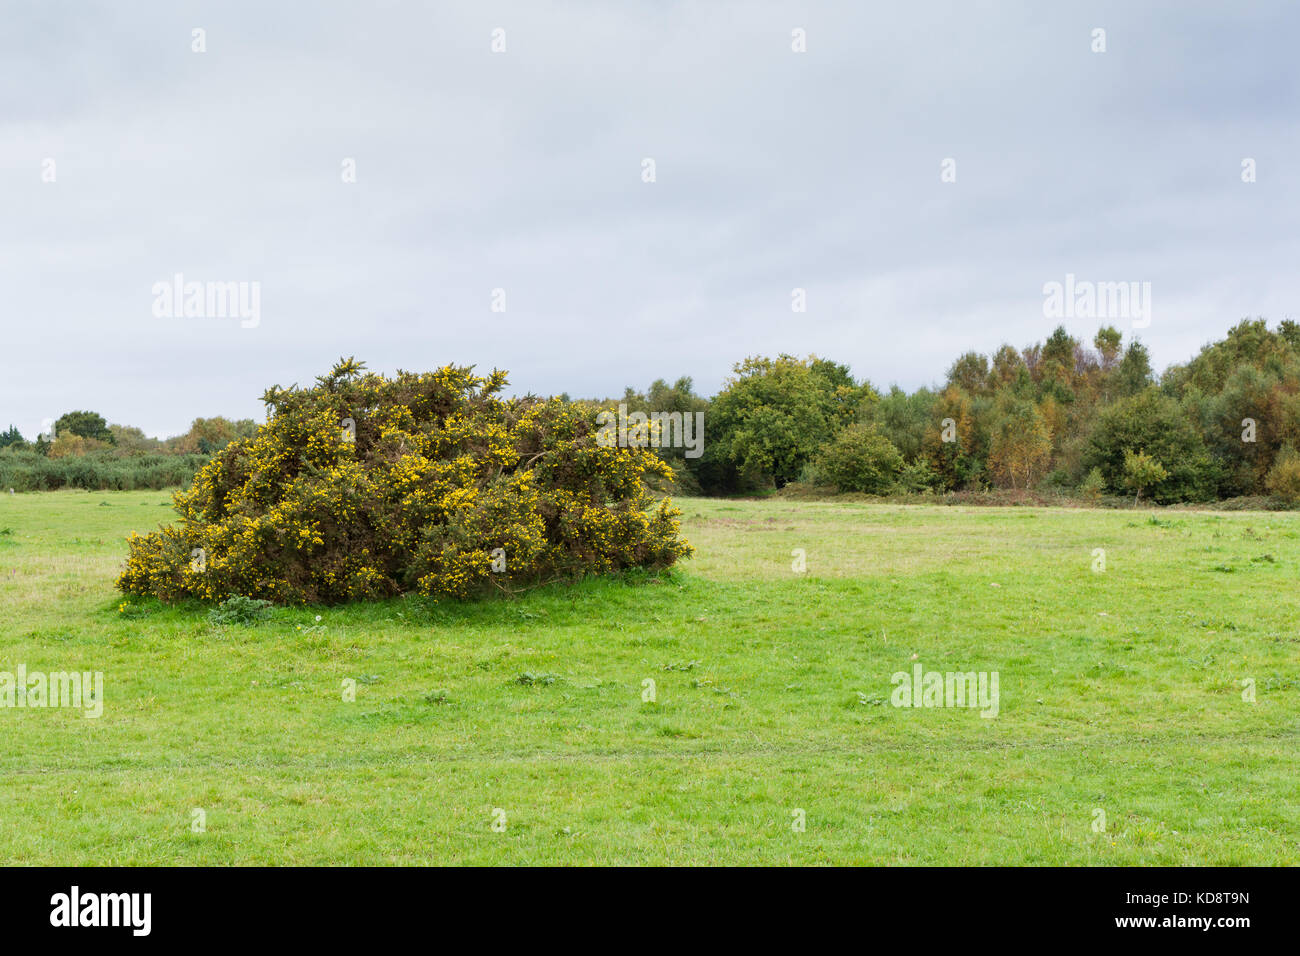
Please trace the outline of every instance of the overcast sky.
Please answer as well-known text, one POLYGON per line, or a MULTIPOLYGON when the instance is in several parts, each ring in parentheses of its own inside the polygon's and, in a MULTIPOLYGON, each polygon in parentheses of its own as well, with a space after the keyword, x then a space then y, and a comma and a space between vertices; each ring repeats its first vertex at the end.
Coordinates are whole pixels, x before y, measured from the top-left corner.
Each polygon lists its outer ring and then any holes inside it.
MULTIPOLYGON (((344 354, 380 370, 425 370, 450 362, 509 369, 512 391, 602 396, 687 374, 709 395, 745 355, 816 352, 845 363, 880 387, 935 383, 958 353, 1040 341, 1057 322, 1044 316, 1044 283, 1065 279, 1151 282, 1151 324, 1139 332, 1159 367, 1185 359, 1245 315, 1278 320, 1300 312, 1300 194, 1296 43, 1300 6, 1290 2, 691 2, 184 3, 0 3, 0 417, 33 438, 44 420, 85 407, 158 436, 182 432, 194 416, 264 417, 259 397, 268 384, 308 383, 344 354), (259 282, 260 319, 254 328, 234 317, 157 316, 154 286, 180 272, 187 282, 259 282), (791 311, 794 288, 806 289, 807 312, 791 311), (1257 182, 1243 182, 1243 159, 1254 159, 1257 182), (795 29, 806 31, 806 53, 793 51, 795 29), (493 312, 493 289, 504 289, 505 312, 493 312), (941 181, 947 158, 955 160, 956 182, 941 181)), ((1091 339, 1097 318, 1066 319, 1070 332, 1091 339)))

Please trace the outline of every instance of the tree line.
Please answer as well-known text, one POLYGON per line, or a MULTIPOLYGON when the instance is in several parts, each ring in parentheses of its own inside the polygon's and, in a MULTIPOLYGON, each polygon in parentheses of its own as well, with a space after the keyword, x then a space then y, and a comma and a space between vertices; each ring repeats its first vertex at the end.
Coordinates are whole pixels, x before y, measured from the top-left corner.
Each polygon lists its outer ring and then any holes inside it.
MULTIPOLYGON (((736 364, 718 395, 697 395, 690 377, 656 381, 643 391, 627 388, 621 398, 578 400, 592 415, 617 408, 644 413, 704 414, 704 447, 660 447, 656 451, 673 466, 679 492, 709 495, 757 493, 794 485, 816 491, 895 495, 990 491, 1048 492, 1090 499, 1124 495, 1167 503, 1266 497, 1279 504, 1300 503, 1300 325, 1286 319, 1273 331, 1263 319, 1246 319, 1188 361, 1154 374, 1146 346, 1111 326, 1101 327, 1088 343, 1058 327, 1044 340, 1019 349, 1005 343, 988 355, 969 351, 954 360, 943 383, 909 392, 894 385, 884 392, 853 376, 848 366, 819 356, 749 357, 736 364)), ((26 442, 13 426, 0 434, 0 482, 20 490, 59 487, 156 487, 187 482, 199 465, 233 440, 254 435, 260 426, 251 420, 197 418, 185 434, 162 440, 146 437, 140 429, 109 424, 97 412, 79 411, 63 414, 50 434, 26 442)))
POLYGON ((1247 319, 1186 362, 1154 374, 1147 347, 1110 326, 1100 328, 1089 344, 1056 327, 1046 340, 1018 349, 1006 343, 987 355, 971 351, 956 357, 941 385, 908 392, 896 386, 882 393, 869 382, 855 380, 846 365, 815 356, 752 357, 738 363, 718 394, 707 400, 693 392, 690 378, 655 382, 644 393, 629 389, 619 401, 629 407, 706 413, 704 453, 691 459, 679 449, 660 449, 677 470, 683 490, 711 495, 760 492, 797 483, 815 489, 885 495, 1004 489, 1053 492, 1091 499, 1124 495, 1168 503, 1266 496, 1288 504, 1300 501, 1300 325, 1287 319, 1272 331, 1263 319, 1247 319))

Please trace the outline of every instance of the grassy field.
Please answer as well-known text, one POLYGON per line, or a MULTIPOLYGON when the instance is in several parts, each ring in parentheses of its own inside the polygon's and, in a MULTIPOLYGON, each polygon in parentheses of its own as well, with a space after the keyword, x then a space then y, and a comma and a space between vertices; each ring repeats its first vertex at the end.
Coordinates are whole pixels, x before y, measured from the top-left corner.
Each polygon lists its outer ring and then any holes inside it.
POLYGON ((160 491, 0 495, 0 671, 103 671, 106 703, 98 720, 69 709, 0 708, 0 864, 748 863, 753 864, 1297 864, 1300 848, 1300 514, 1099 511, 685 500, 683 529, 699 553, 668 579, 587 582, 474 605, 431 606, 415 598, 368 606, 279 610, 257 627, 213 627, 204 608, 126 603, 112 586, 129 530, 147 531, 172 516, 160 491), (891 707, 891 675, 920 663, 928 670, 999 673, 1000 711, 891 707), (806 551, 807 573, 792 571, 793 549, 806 551), (643 702, 644 680, 654 680, 656 701, 643 702), (355 701, 344 700, 344 680, 356 681, 355 701))

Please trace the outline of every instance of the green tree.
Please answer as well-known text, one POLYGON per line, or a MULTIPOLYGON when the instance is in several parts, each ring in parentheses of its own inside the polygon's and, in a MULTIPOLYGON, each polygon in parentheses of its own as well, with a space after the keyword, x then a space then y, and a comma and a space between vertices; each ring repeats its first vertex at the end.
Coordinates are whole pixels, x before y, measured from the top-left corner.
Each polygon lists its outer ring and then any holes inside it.
POLYGON ((1165 468, 1167 476, 1151 486, 1151 496, 1164 503, 1186 500, 1206 500, 1213 497, 1220 472, 1206 448, 1201 435, 1174 399, 1151 387, 1142 392, 1116 402, 1101 411, 1085 443, 1082 466, 1085 471, 1095 467, 1102 473, 1110 490, 1116 492, 1125 489, 1125 453, 1133 449, 1142 449, 1165 468))
POLYGON ((930 423, 932 410, 937 396, 929 389, 921 388, 910 395, 896 385, 874 405, 871 419, 883 435, 894 445, 907 461, 914 461, 922 452, 922 443, 926 429, 930 423))
POLYGON ((104 417, 92 411, 74 411, 63 414, 56 422, 54 432, 56 436, 68 433, 85 438, 112 444, 114 438, 104 417))
POLYGON ((1163 481, 1168 477, 1168 473, 1162 465, 1144 451, 1133 452, 1130 448, 1124 452, 1124 485, 1135 491, 1135 506, 1140 500, 1142 490, 1163 481))
POLYGON ((781 487, 797 478, 802 470, 843 426, 868 413, 878 397, 869 384, 855 384, 844 367, 813 357, 803 360, 783 353, 775 359, 751 357, 733 367, 735 374, 711 403, 706 426, 706 445, 700 470, 701 482, 712 491, 781 487))
POLYGON ((1217 394, 1222 391, 1231 375, 1244 364, 1262 370, 1296 355, 1295 347, 1284 334, 1270 332, 1264 319, 1244 320, 1230 330, 1225 339, 1204 347, 1198 355, 1185 365, 1170 369, 1166 376, 1169 385, 1176 393, 1188 386, 1194 386, 1206 394, 1217 394))
POLYGON ((940 487, 950 489, 976 484, 981 480, 984 454, 983 433, 978 421, 976 404, 968 393, 956 385, 949 385, 936 398, 931 407, 930 422, 922 438, 923 454, 938 478, 940 487))
POLYGON ((113 436, 113 443, 116 449, 116 454, 125 457, 160 453, 164 448, 163 442, 148 436, 139 428, 112 424, 109 428, 113 436))
POLYGON ((1279 326, 1278 334, 1292 349, 1300 349, 1300 325, 1292 320, 1288 319, 1282 321, 1279 326))
POLYGON ((941 483, 939 477, 930 466, 928 461, 921 456, 905 465, 900 472, 897 483, 899 490, 914 493, 931 492, 941 483))
POLYGON ((1078 486, 1078 493, 1087 500, 1094 502, 1100 499, 1105 490, 1105 480, 1100 470, 1094 467, 1087 474, 1078 486))
POLYGON ((1228 378, 1220 394, 1202 399, 1197 389, 1189 389, 1185 403, 1197 416, 1207 444, 1223 471, 1219 493, 1226 496, 1256 494, 1263 492, 1265 476, 1282 441, 1278 428, 1283 424, 1281 411, 1274 403, 1274 390, 1280 382, 1276 375, 1247 364, 1237 367, 1228 378), (1244 423, 1253 421, 1251 441, 1243 441, 1244 423))
POLYGON ((1011 386, 1017 379, 1022 372, 1027 374, 1025 363, 1021 355, 1015 348, 1008 344, 1003 344, 994 355, 990 377, 995 388, 1005 388, 1011 386))
MULTIPOLYGON (((706 437, 703 429, 697 427, 701 413, 708 422, 709 400, 696 394, 690 377, 682 376, 670 385, 665 379, 656 379, 645 392, 639 392, 630 387, 626 387, 622 401, 628 412, 663 413, 681 416, 683 430, 679 435, 663 436, 663 445, 653 450, 673 467, 675 484, 681 493, 699 494, 703 489, 697 472, 701 464, 700 445, 706 437), (686 447, 685 438, 688 433, 694 448, 686 447)), ((617 412, 618 401, 608 400, 591 403, 597 411, 617 412)))
POLYGON ((1152 372, 1148 350, 1140 341, 1132 341, 1125 351, 1123 357, 1115 371, 1115 377, 1118 393, 1122 396, 1134 395, 1144 390, 1152 383, 1152 372))
POLYGON ((1041 353, 1041 360, 1045 366, 1050 366, 1061 371, 1064 376, 1064 380, 1068 382, 1073 374, 1076 362, 1075 358, 1079 343, 1069 335, 1064 326, 1058 326, 1044 344, 1041 353))
POLYGON ((949 368, 947 381, 951 385, 955 385, 973 396, 986 393, 989 389, 989 365, 985 356, 972 350, 961 355, 949 368))

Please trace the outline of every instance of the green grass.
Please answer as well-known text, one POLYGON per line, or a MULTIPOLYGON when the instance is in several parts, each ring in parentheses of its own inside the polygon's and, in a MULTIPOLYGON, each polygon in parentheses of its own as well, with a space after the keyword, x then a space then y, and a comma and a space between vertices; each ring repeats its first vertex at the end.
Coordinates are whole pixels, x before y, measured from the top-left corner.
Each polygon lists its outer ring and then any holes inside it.
POLYGON ((700 553, 669 578, 590 581, 472 605, 431 606, 417 599, 339 608, 278 609, 254 627, 215 627, 205 608, 124 602, 111 585, 125 552, 124 535, 171 519, 165 492, 58 493, 0 496, 0 670, 102 670, 107 698, 99 720, 65 709, 0 709, 0 864, 781 863, 966 864, 1297 864, 1300 847, 1300 515, 950 507, 685 500, 683 529, 700 553), (999 672, 1000 715, 984 720, 976 710, 893 708, 890 676, 917 663, 930 670, 999 672), (806 549, 808 573, 791 572, 793 548, 806 549), (206 812, 206 833, 191 833, 192 809, 206 812), (645 678, 657 682, 657 703, 641 702, 645 678), (1093 548, 1106 549, 1106 572, 1093 573, 1093 548), (1255 679, 1256 703, 1242 701, 1244 678, 1255 679), (806 811, 806 832, 791 829, 794 809, 806 811), (492 830, 494 808, 506 811, 505 832, 492 830), (355 702, 343 700, 342 681, 356 680, 355 702), (1106 832, 1093 832, 1094 810, 1106 812, 1106 832))

